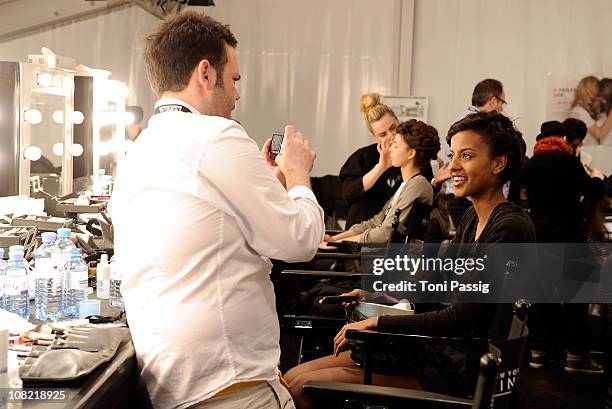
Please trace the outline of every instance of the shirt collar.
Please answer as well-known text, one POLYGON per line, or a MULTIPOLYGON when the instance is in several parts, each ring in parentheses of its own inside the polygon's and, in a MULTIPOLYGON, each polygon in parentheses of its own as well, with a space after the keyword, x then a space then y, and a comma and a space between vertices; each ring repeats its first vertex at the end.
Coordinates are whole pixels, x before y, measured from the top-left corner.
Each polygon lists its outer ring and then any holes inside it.
POLYGON ((174 104, 183 106, 189 109, 193 113, 198 115, 202 115, 200 112, 191 105, 185 101, 179 99, 173 98, 168 98, 164 97, 156 102, 154 108, 157 108, 162 105, 170 105, 174 104))
POLYGON ((478 107, 471 105, 468 108, 468 112, 475 113, 480 111, 478 107))

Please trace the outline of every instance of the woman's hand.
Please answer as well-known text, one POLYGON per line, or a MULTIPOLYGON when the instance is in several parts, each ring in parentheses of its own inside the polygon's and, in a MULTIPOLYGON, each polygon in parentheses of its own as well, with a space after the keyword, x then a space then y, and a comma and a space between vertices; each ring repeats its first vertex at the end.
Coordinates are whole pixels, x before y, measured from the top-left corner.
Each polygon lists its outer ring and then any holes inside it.
POLYGON ((346 293, 340 294, 340 296, 355 296, 359 297, 359 301, 354 301, 350 303, 341 303, 342 307, 346 308, 350 306, 356 306, 357 304, 365 299, 365 292, 360 289, 355 289, 351 291, 346 293))
POLYGON ((441 166, 434 176, 434 183, 436 188, 451 178, 449 167, 450 162, 446 162, 442 167, 441 166))
POLYGON ((387 170, 392 166, 391 161, 390 152, 394 137, 395 136, 391 135, 384 138, 382 142, 378 143, 377 148, 379 155, 379 160, 378 164, 383 170, 387 170))
POLYGON ((377 328, 378 317, 373 317, 368 319, 345 325, 334 338, 334 350, 333 354, 337 357, 339 353, 346 349, 350 341, 345 338, 346 330, 350 329, 355 330, 373 330, 377 328))

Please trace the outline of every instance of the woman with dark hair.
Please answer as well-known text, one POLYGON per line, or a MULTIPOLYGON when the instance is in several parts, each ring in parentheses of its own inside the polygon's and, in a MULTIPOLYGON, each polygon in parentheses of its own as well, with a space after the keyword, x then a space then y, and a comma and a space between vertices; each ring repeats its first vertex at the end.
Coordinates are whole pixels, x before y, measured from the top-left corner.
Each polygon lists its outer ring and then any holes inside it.
POLYGON ((379 211, 376 215, 369 219, 360 223, 352 225, 349 229, 335 236, 326 236, 325 241, 330 242, 345 240, 354 241, 362 243, 387 243, 392 233, 392 224, 396 211, 400 210, 400 223, 406 220, 415 201, 420 201, 431 206, 433 199, 433 189, 424 173, 424 169, 430 169, 430 160, 435 159, 440 148, 440 144, 437 130, 431 126, 416 120, 410 120, 399 125, 396 131, 390 150, 390 162, 393 167, 400 169, 403 181, 396 192, 379 211))
MULTIPOLYGON (((473 206, 467 210, 457 230, 453 243, 460 244, 478 243, 493 245, 497 243, 529 243, 535 240, 534 228, 528 216, 517 206, 507 201, 503 194, 503 184, 517 174, 520 164, 519 134, 508 117, 496 112, 480 112, 472 114, 452 125, 446 137, 451 149, 449 169, 456 195, 460 197, 471 196, 473 206)), ((420 314, 397 316, 380 316, 345 325, 334 339, 334 355, 302 364, 290 370, 286 375, 296 406, 301 409, 313 407, 313 402, 301 393, 302 386, 309 380, 331 380, 343 382, 361 382, 363 378, 362 369, 356 366, 349 351, 343 351, 350 345, 344 335, 347 329, 372 330, 400 333, 444 336, 497 338, 500 334, 493 332, 500 317, 502 322, 511 318, 512 306, 481 303, 454 303, 444 309, 420 314)), ((480 357, 459 348, 435 350, 426 349, 414 364, 415 375, 374 373, 373 384, 379 385, 415 388, 447 393, 464 394, 473 391, 480 357), (451 372, 442 362, 451 361, 457 364, 451 372)))

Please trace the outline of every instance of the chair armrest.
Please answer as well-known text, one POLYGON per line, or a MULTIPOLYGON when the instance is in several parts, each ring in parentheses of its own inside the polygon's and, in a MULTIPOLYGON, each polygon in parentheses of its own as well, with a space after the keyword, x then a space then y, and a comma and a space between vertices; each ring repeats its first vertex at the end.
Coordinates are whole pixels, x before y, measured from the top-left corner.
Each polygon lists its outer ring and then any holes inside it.
POLYGON ((421 335, 389 333, 370 330, 356 330, 348 329, 345 334, 345 339, 358 340, 369 342, 387 343, 392 342, 398 345, 413 345, 418 344, 454 346, 486 346, 491 342, 489 339, 479 338, 442 337, 421 335))
POLYGON ((317 381, 309 381, 304 385, 302 390, 305 395, 315 396, 328 399, 335 397, 339 399, 351 399, 374 400, 373 404, 393 403, 406 407, 418 407, 419 409, 432 408, 440 409, 463 408, 471 408, 472 404, 471 400, 457 397, 418 390, 400 388, 358 384, 339 382, 317 381))
POLYGON ((286 328, 301 329, 339 329, 346 324, 346 319, 342 318, 318 316, 306 315, 283 315, 280 325, 286 328))
POLYGON ((318 278, 349 277, 358 278, 366 276, 372 276, 374 275, 369 273, 353 272, 329 271, 303 270, 284 270, 280 273, 284 275, 301 276, 305 276, 318 278))

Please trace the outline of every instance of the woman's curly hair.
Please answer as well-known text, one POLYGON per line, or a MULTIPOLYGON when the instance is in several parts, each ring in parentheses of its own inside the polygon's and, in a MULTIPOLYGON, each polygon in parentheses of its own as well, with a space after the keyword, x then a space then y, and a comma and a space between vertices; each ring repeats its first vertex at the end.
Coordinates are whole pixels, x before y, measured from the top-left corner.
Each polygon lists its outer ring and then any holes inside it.
POLYGON ((471 114, 453 124, 450 128, 446 139, 450 147, 451 140, 454 135, 460 132, 470 130, 480 135, 486 142, 490 148, 492 157, 497 157, 501 155, 507 155, 507 163, 500 175, 501 182, 504 183, 514 178, 518 173, 520 169, 521 159, 521 148, 522 134, 515 128, 511 119, 504 115, 495 111, 489 112, 479 112, 471 114))
POLYGON ((417 165, 422 168, 429 164, 429 160, 435 160, 440 149, 440 142, 437 130, 432 126, 417 120, 411 119, 400 124, 396 130, 397 134, 401 135, 404 140, 409 147, 416 150, 416 154, 415 161, 417 165))

